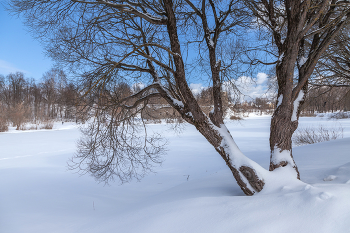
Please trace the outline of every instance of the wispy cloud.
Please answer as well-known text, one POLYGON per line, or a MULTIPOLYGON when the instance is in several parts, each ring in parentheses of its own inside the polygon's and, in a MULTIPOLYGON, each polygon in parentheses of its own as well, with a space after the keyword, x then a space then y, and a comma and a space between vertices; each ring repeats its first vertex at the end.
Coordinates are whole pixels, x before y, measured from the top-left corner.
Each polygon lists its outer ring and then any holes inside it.
MULTIPOLYGON (((249 101, 259 97, 260 98, 269 98, 273 97, 274 93, 270 90, 268 88, 268 75, 264 73, 258 73, 256 77, 252 77, 242 76, 240 77, 236 80, 232 80, 232 84, 233 82, 240 92, 241 92, 240 101, 249 101)), ((226 89, 230 89, 230 85, 227 85, 226 89)))
MULTIPOLYGON (((236 93, 233 89, 232 84, 239 90, 242 95, 239 98, 240 101, 250 101, 258 97, 261 98, 270 98, 275 94, 270 90, 268 88, 268 75, 264 73, 258 73, 256 77, 241 76, 238 79, 229 81, 224 83, 223 88, 227 92, 231 93, 233 99, 236 99, 236 93)), ((190 87, 194 94, 198 94, 201 91, 207 87, 203 87, 201 83, 196 84, 191 82, 190 87)))
POLYGON ((28 71, 17 68, 16 66, 11 63, 4 60, 1 60, 0 58, 0 74, 6 75, 10 73, 18 72, 22 72, 27 74, 31 73, 29 72, 28 71))
POLYGON ((190 85, 190 89, 192 90, 193 94, 197 95, 198 94, 204 89, 206 88, 204 87, 203 87, 201 83, 196 83, 198 84, 192 83, 190 85))

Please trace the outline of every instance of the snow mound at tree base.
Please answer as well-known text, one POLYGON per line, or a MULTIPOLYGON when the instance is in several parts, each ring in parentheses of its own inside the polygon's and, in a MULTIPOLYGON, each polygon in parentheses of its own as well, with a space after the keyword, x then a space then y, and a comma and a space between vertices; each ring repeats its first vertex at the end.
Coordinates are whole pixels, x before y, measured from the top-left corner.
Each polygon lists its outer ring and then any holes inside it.
MULTIPOLYGON (((339 182, 325 182, 312 185, 293 179, 282 181, 284 179, 276 179, 276 182, 269 185, 260 193, 251 197, 243 196, 238 187, 234 189, 228 189, 229 183, 224 180, 230 180, 230 174, 223 173, 218 175, 214 179, 198 180, 186 183, 147 199, 145 203, 140 203, 138 209, 127 212, 118 218, 116 229, 124 229, 128 232, 165 232, 169 233, 188 232, 198 232, 205 233, 218 232, 222 233, 237 232, 252 232, 267 233, 276 232, 292 233, 315 232, 319 233, 344 232, 350 232, 350 182, 343 182, 350 178, 350 162, 339 167, 336 176, 339 182)), ((113 228, 103 227, 95 229, 110 232, 113 228)), ((114 225, 113 222, 105 222, 104 226, 114 225)), ((274 181, 270 176, 270 181, 274 181)))
MULTIPOLYGON (((296 191, 292 191, 287 187, 279 193, 266 195, 259 195, 252 197, 236 196, 199 197, 172 201, 151 206, 127 214, 117 219, 121 224, 116 226, 116 229, 123 229, 129 232, 166 232, 170 233, 185 232, 257 232, 265 233, 270 232, 319 232, 348 232, 350 228, 349 214, 350 204, 349 199, 350 189, 350 185, 330 185, 324 186, 320 185, 314 186, 306 185, 304 190, 296 191)), ((104 227, 100 229, 109 232, 113 229, 104 227)), ((113 225, 111 221, 102 225, 113 225)))

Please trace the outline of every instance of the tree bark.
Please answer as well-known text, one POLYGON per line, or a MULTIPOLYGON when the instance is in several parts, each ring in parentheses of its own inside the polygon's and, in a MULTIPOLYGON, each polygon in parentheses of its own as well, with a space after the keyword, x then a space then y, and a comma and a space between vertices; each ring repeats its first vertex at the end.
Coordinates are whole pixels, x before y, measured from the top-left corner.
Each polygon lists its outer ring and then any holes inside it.
MULTIPOLYGON (((298 114, 297 116, 299 105, 299 99, 293 96, 293 83, 295 63, 298 57, 299 43, 298 39, 294 36, 290 35, 288 41, 284 44, 286 48, 280 55, 280 57, 276 66, 276 72, 278 83, 278 98, 275 111, 274 112, 271 120, 270 133, 270 149, 271 153, 269 170, 273 172, 276 168, 289 166, 293 167, 296 172, 296 176, 299 180, 300 177, 298 169, 294 161, 292 153, 292 136, 298 125, 298 114)), ((294 32, 296 28, 291 27, 291 31, 294 32)))
POLYGON ((291 121, 292 111, 292 105, 290 102, 289 104, 281 105, 276 109, 273 115, 271 120, 270 133, 270 149, 271 153, 269 170, 272 171, 280 167, 292 166, 295 169, 297 178, 300 179, 300 175, 297 166, 294 161, 292 153, 292 136, 294 132, 298 126, 298 121, 291 121))
POLYGON ((249 196, 253 194, 262 190, 265 184, 262 173, 266 170, 259 165, 245 156, 239 149, 233 139, 230 133, 227 129, 223 123, 220 127, 216 127, 208 118, 208 120, 195 125, 197 129, 210 143, 220 155, 224 160, 231 171, 238 184, 244 193, 249 196))

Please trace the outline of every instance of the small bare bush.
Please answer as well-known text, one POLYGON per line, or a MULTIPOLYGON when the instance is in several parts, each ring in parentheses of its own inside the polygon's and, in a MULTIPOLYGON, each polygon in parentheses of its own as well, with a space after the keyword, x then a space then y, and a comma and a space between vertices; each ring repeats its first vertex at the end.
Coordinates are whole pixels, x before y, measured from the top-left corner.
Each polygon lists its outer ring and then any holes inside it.
POLYGON ((181 118, 168 118, 164 121, 168 124, 178 124, 186 122, 181 118))
POLYGON ((4 132, 8 131, 8 124, 5 118, 4 118, 0 116, 0 132, 4 132))
POLYGON ((350 113, 348 112, 344 112, 340 111, 342 112, 338 112, 336 113, 331 115, 329 118, 334 119, 343 119, 350 118, 350 113))
POLYGON ((38 125, 34 124, 36 125, 32 125, 27 128, 29 130, 38 130, 38 125))
POLYGON ((239 116, 231 115, 230 118, 230 120, 241 120, 243 119, 239 116))
POLYGON ((25 130, 25 126, 24 125, 27 120, 26 117, 28 109, 29 108, 22 103, 18 103, 20 104, 17 104, 9 110, 9 117, 12 122, 13 126, 17 127, 16 128, 16 130, 25 130))
POLYGON ((300 114, 300 117, 315 117, 315 113, 313 112, 306 111, 302 111, 300 114))
POLYGON ((52 129, 53 127, 53 122, 51 121, 47 121, 42 123, 44 124, 42 125, 41 125, 40 129, 52 129))
POLYGON ((295 133, 293 137, 293 143, 297 146, 316 143, 321 142, 333 140, 340 138, 343 138, 343 130, 345 130, 341 127, 328 129, 321 125, 317 128, 309 127, 298 129, 295 133))
POLYGON ((16 130, 24 131, 28 130, 26 126, 27 125, 22 124, 18 126, 17 126, 16 130))
POLYGON ((162 123, 161 119, 148 119, 144 121, 146 124, 161 124, 162 123))

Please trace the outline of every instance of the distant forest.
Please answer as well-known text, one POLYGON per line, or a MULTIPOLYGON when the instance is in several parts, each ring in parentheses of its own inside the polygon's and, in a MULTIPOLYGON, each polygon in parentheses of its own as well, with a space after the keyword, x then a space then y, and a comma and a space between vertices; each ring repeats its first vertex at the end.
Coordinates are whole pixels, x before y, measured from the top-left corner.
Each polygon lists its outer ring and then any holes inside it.
MULTIPOLYGON (((20 72, 12 73, 6 76, 0 75, 0 131, 7 131, 9 126, 16 127, 17 130, 24 130, 25 123, 38 124, 43 124, 45 128, 49 128, 53 121, 68 121, 83 122, 89 118, 91 114, 85 110, 87 109, 91 110, 92 105, 97 103, 91 100, 92 96, 87 97, 81 91, 81 85, 68 80, 67 76, 64 71, 54 68, 44 74, 40 82, 38 82, 31 78, 27 78, 24 74, 20 72)), ((302 116, 314 116, 315 112, 319 112, 350 111, 350 87, 317 87, 311 87, 302 110, 302 116)), ((222 92, 224 109, 225 107, 226 117, 233 119, 238 119, 252 112, 263 114, 271 114, 275 108, 276 98, 256 98, 249 101, 242 102, 238 95, 235 99, 231 93, 222 92)), ((181 117, 163 100, 159 98, 151 101, 141 112, 143 119, 156 123, 165 120, 168 122, 181 121, 181 117)), ((213 103, 212 88, 208 87, 203 89, 195 95, 203 111, 207 114, 211 111, 213 103)), ((126 83, 120 83, 111 89, 106 89, 106 92, 122 95, 128 93, 136 92, 141 87, 136 85, 132 86, 126 83)))

